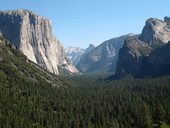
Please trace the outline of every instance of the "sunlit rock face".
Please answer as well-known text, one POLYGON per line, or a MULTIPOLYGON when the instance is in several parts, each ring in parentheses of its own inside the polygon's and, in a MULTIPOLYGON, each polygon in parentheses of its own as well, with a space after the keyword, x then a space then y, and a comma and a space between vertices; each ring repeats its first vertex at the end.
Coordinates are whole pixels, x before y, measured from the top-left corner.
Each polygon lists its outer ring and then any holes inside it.
POLYGON ((56 74, 60 74, 59 73, 58 67, 61 66, 66 65, 63 67, 67 67, 67 70, 71 69, 70 73, 71 72, 74 73, 78 73, 79 71, 66 59, 63 46, 61 44, 53 35, 50 21, 48 19, 41 16, 37 15, 30 11, 26 10, 17 10, 15 11, 1 11, 0 14, 0 30, 5 38, 6 38, 12 43, 16 46, 32 61, 51 72, 56 74))
POLYGON ((164 20, 165 21, 154 18, 151 18, 147 20, 142 32, 141 37, 140 35, 139 39, 151 45, 160 45, 168 43, 168 42, 170 39, 170 18, 166 17, 165 16, 164 20))

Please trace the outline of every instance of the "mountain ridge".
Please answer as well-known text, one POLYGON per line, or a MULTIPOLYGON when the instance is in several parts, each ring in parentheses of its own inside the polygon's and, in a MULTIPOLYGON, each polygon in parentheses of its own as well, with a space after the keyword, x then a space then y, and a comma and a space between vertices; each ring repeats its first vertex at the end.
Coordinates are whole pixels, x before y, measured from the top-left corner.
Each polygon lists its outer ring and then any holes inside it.
POLYGON ((127 34, 122 36, 110 39, 105 41, 96 47, 90 52, 84 56, 84 57, 80 59, 80 61, 76 66, 79 70, 80 72, 85 73, 103 73, 114 72, 116 68, 116 64, 118 56, 118 52, 119 50, 123 45, 125 39, 129 36, 137 36, 133 34, 127 34))
POLYGON ((84 56, 93 50, 95 47, 93 44, 88 44, 90 45, 86 48, 82 48, 70 46, 66 48, 65 47, 65 52, 67 56, 71 61, 74 65, 77 65, 82 57, 84 56))

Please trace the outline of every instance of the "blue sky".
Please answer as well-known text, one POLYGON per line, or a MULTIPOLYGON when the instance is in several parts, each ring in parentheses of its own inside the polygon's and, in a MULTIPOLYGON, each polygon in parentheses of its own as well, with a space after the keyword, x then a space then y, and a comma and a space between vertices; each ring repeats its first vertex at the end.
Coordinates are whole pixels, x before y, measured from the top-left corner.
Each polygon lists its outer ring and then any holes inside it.
POLYGON ((48 18, 52 21, 53 33, 60 41, 64 46, 72 46, 87 47, 89 43, 97 45, 108 39, 129 33, 135 33, 137 34, 141 32, 146 20, 151 17, 163 19, 164 16, 170 16, 170 0, 1 0, 0 9, 1 10, 26 9, 30 10, 40 15, 44 16, 48 18))

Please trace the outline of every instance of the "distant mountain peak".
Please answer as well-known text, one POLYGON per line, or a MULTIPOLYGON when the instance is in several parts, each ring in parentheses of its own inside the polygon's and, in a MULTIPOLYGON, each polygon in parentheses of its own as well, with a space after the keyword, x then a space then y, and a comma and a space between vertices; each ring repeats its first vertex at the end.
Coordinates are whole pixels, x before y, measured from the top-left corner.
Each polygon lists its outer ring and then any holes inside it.
POLYGON ((133 33, 128 33, 127 36, 135 36, 135 34, 133 33))
POLYGON ((89 44, 88 48, 89 47, 94 47, 92 48, 96 47, 92 44, 89 44))
POLYGON ((89 44, 88 48, 85 50, 85 53, 88 53, 92 51, 95 47, 93 44, 89 44))
POLYGON ((119 37, 110 39, 105 41, 98 46, 96 47, 87 54, 81 58, 78 64, 77 63, 77 67, 81 72, 86 73, 103 73, 114 72, 116 68, 117 59, 118 57, 118 53, 119 49, 123 46, 124 40, 130 36, 132 36, 132 34, 128 34, 119 37))
POLYGON ((72 46, 70 46, 66 48, 65 47, 65 52, 67 56, 71 61, 73 64, 77 65, 82 57, 86 54, 88 53, 96 47, 92 44, 89 44, 88 48, 85 48, 87 49, 72 46))
POLYGON ((66 55, 75 66, 79 61, 81 57, 81 56, 85 51, 85 49, 77 47, 72 46, 68 46, 70 47, 65 48, 65 53, 66 55))

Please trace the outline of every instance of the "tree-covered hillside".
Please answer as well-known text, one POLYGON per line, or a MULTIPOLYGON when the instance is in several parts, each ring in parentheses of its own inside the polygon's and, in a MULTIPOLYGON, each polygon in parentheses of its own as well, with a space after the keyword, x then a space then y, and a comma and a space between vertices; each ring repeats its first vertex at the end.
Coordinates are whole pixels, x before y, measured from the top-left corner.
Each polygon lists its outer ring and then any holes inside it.
POLYGON ((23 55, 21 51, 17 49, 14 45, 11 45, 9 41, 3 38, 1 34, 0 36, 0 76, 1 82, 3 81, 8 84, 8 82, 20 84, 29 83, 34 83, 38 84, 41 83, 51 85, 58 87, 63 85, 63 82, 55 75, 39 67, 39 66, 32 62, 28 60, 28 58, 24 55, 23 55))

